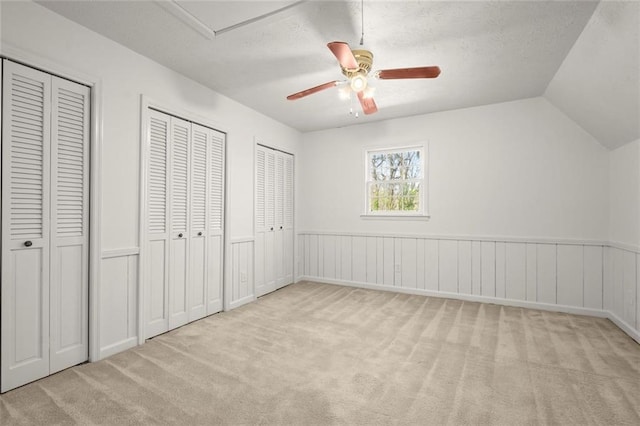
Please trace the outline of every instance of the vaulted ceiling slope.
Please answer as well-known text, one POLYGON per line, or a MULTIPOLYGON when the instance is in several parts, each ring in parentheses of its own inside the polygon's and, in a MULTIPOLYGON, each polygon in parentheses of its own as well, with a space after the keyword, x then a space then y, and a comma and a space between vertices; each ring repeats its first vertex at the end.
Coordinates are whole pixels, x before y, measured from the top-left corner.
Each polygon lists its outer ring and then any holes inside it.
POLYGON ((374 52, 374 69, 436 65, 442 67, 442 74, 435 80, 373 81, 379 113, 356 119, 348 111, 359 108, 357 101, 340 99, 339 89, 332 89, 295 101, 285 100, 288 94, 342 77, 335 59, 326 47, 328 41, 343 40, 358 48, 362 16, 359 1, 309 1, 294 5, 295 1, 155 1, 41 1, 42 5, 130 48, 262 113, 301 131, 309 131, 501 102, 543 95, 604 145, 612 150, 640 137, 640 1, 501 1, 457 2, 364 0, 365 47, 374 52), (287 10, 209 38, 207 34, 292 5, 287 10))
POLYGON ((208 38, 205 29, 217 30, 278 9, 295 1, 199 1, 176 0, 169 7, 154 1, 40 1, 42 5, 120 43, 225 95, 296 129, 307 131, 339 127, 359 123, 502 102, 542 95, 591 17, 598 3, 591 1, 398 1, 364 0, 364 46, 374 53, 374 69, 439 65, 443 73, 435 80, 380 80, 374 82, 379 113, 357 119, 348 113, 351 105, 358 110, 357 101, 341 100, 336 88, 294 101, 286 101, 286 95, 317 85, 342 78, 338 64, 326 46, 327 42, 341 40, 357 48, 361 30, 361 2, 340 0, 304 2, 272 16, 208 38))
POLYGON ((597 139, 603 146, 613 149, 640 138, 640 1, 603 1, 598 6, 592 17, 547 88, 545 97, 597 139))

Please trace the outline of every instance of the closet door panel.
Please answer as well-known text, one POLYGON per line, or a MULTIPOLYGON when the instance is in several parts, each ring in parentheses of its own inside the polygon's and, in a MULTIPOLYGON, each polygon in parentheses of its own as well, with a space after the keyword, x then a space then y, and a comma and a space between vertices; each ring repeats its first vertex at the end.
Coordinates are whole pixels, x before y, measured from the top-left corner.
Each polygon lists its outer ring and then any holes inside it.
POLYGON ((49 249, 50 170, 49 166, 51 129, 50 124, 51 77, 47 74, 4 60, 3 67, 2 157, 2 278, 1 317, 2 326, 0 388, 5 391, 45 376, 49 374, 49 249))
POLYGON ((267 149, 265 153, 266 162, 265 169, 266 173, 265 186, 265 242, 263 250, 265 266, 264 271, 265 279, 264 292, 267 293, 275 290, 276 286, 276 256, 275 249, 276 245, 275 236, 275 201, 276 155, 273 150, 267 149))
POLYGON ((169 284, 170 302, 169 329, 175 328, 188 322, 189 290, 187 285, 189 280, 188 273, 188 243, 190 239, 188 233, 189 217, 188 213, 189 199, 189 150, 191 125, 187 121, 171 117, 171 169, 170 173, 171 191, 171 205, 170 216, 171 220, 170 249, 170 277, 169 284))
POLYGON ((256 245, 255 268, 256 295, 260 296, 293 282, 293 243, 294 239, 293 216, 293 156, 264 147, 258 145, 256 149, 256 245))
POLYGON ((208 297, 207 314, 210 315, 222 311, 223 307, 222 299, 223 267, 223 240, 222 236, 213 236, 208 239, 208 267, 207 274, 208 284, 207 293, 208 297))
POLYGON ((170 316, 169 317, 169 330, 188 323, 188 312, 187 308, 188 298, 187 275, 187 238, 176 238, 171 241, 170 261, 171 259, 170 269, 171 273, 169 283, 170 316))
POLYGON ((274 242, 274 269, 276 281, 276 288, 282 287, 285 283, 284 251, 285 245, 284 238, 285 204, 285 155, 277 151, 275 165, 275 219, 274 242))
POLYGON ((222 300, 223 265, 224 217, 224 206, 225 146, 226 136, 221 132, 210 130, 210 143, 208 151, 208 168, 207 172, 208 190, 208 236, 206 260, 207 300, 207 315, 222 311, 223 305, 222 300))
POLYGON ((258 145, 256 148, 256 156, 255 160, 256 164, 256 197, 255 204, 256 208, 255 217, 255 245, 256 249, 255 270, 255 292, 256 296, 260 296, 266 293, 265 287, 266 285, 266 278, 265 269, 266 265, 265 256, 266 233, 268 229, 266 225, 266 156, 267 152, 266 149, 258 145))
POLYGON ((149 338, 167 331, 169 326, 169 297, 168 293, 169 281, 169 241, 170 183, 169 179, 170 165, 170 116, 156 111, 149 110, 148 144, 149 162, 148 166, 147 203, 147 252, 145 258, 145 280, 144 284, 145 304, 145 337, 149 338))
POLYGON ((67 246, 59 245, 52 249, 51 266, 51 305, 51 331, 50 335, 51 361, 51 374, 87 360, 88 356, 88 346, 87 341, 88 335, 87 324, 88 320, 86 280, 86 273, 84 248, 82 244, 71 244, 67 246))
POLYGON ((285 161, 284 166, 284 195, 283 199, 284 205, 284 248, 283 252, 284 260, 284 268, 283 281, 282 285, 291 284, 294 280, 294 156, 285 153, 284 157, 285 161))
POLYGON ((52 76, 51 189, 51 239, 50 316, 51 320, 50 331, 50 374, 88 360, 88 203, 89 184, 88 180, 89 148, 89 88, 52 76))
POLYGON ((207 237, 207 166, 208 147, 211 143, 209 129, 192 123, 192 133, 190 159, 191 178, 190 183, 190 201, 189 206, 190 218, 189 283, 189 322, 206 316, 206 301, 207 237))
POLYGON ((206 315, 206 272, 207 266, 206 257, 207 249, 205 236, 193 237, 190 242, 189 257, 190 266, 188 287, 190 295, 189 300, 189 321, 200 319, 206 315))

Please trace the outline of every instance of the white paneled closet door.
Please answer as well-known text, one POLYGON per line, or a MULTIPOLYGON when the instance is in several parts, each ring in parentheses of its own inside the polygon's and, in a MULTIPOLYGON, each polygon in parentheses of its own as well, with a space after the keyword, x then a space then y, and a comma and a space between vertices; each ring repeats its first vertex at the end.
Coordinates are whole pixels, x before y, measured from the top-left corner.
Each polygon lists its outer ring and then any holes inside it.
POLYGON ((170 201, 171 232, 169 239, 170 248, 169 267, 170 278, 169 283, 169 328, 173 329, 187 323, 189 319, 189 243, 190 239, 189 232, 190 170, 189 163, 190 153, 191 123, 172 116, 171 121, 171 134, 170 201))
POLYGON ((147 195, 147 214, 146 245, 147 251, 144 289, 145 311, 145 337, 151 337, 169 330, 169 304, 169 227, 169 176, 170 152, 169 148, 170 132, 170 116, 154 110, 149 110, 148 140, 147 195))
POLYGON ((190 160, 191 170, 191 192, 189 238, 189 277, 190 281, 189 302, 189 322, 206 316, 207 264, 207 240, 208 236, 207 229, 207 155, 208 147, 211 143, 211 136, 207 128, 193 123, 190 160))
POLYGON ((145 323, 144 337, 148 338, 222 310, 224 202, 224 162, 225 134, 209 128, 150 109, 149 114, 147 148, 148 155, 147 176, 147 222, 144 247, 145 253, 144 286, 145 323))
POLYGON ((279 279, 279 287, 292 283, 294 280, 294 159, 292 155, 286 154, 282 154, 284 158, 284 188, 283 201, 284 205, 283 238, 283 269, 282 274, 279 279))
POLYGON ((256 149, 256 265, 255 293, 257 297, 264 295, 275 290, 275 217, 275 151, 258 145, 256 149))
POLYGON ((2 367, 1 375, 3 392, 49 374, 49 258, 50 250, 49 213, 50 157, 51 77, 47 74, 4 61, 3 67, 2 174, 2 367))
POLYGON ((223 307, 223 275, 224 231, 224 203, 225 195, 224 191, 225 173, 225 134, 208 128, 210 136, 210 142, 207 153, 208 163, 207 179, 208 183, 208 231, 206 273, 207 289, 206 293, 207 301, 207 316, 221 311, 223 307))
POLYGON ((276 266, 275 261, 276 257, 275 248, 275 219, 276 205, 275 198, 276 194, 275 190, 276 184, 276 155, 275 151, 268 149, 266 152, 266 170, 265 193, 265 245, 264 258, 265 294, 275 290, 276 278, 276 266))
POLYGON ((266 202, 265 198, 266 192, 266 149, 259 145, 256 148, 256 155, 255 162, 256 166, 255 179, 255 189, 256 193, 255 206, 255 292, 256 296, 260 296, 266 293, 265 284, 266 284, 265 269, 266 229, 266 202))
POLYGON ((88 174, 89 88, 4 60, 3 64, 2 155, 2 215, 1 390, 6 391, 84 361, 88 358, 88 174))
POLYGON ((293 156, 258 145, 256 149, 256 270, 256 296, 261 296, 293 282, 293 156))
POLYGON ((274 264, 275 284, 275 288, 280 288, 285 284, 284 279, 284 214, 285 209, 284 196, 284 181, 285 183, 284 156, 280 153, 275 153, 275 213, 275 219, 273 259, 274 264))
POLYGON ((89 190, 89 96, 89 88, 81 85, 54 77, 52 83, 52 111, 51 162, 52 181, 51 190, 51 231, 50 298, 51 320, 50 326, 51 374, 84 361, 88 358, 88 300, 89 190))

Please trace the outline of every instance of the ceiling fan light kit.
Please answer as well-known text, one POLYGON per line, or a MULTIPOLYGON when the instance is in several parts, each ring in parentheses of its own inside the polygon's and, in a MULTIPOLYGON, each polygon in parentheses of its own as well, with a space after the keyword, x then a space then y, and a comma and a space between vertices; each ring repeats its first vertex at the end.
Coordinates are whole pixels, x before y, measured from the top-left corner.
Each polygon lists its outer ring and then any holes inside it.
MULTIPOLYGON (((368 78, 372 68, 374 55, 371 51, 363 49, 351 49, 346 42, 334 41, 326 45, 339 62, 342 74, 347 78, 350 89, 357 95, 364 113, 368 115, 379 111, 373 97, 373 91, 369 84, 368 78)), ((372 77, 383 80, 388 79, 401 79, 434 78, 439 77, 441 70, 436 66, 379 70, 372 73, 372 77)), ((286 96, 288 100, 296 100, 340 84, 340 81, 333 81, 286 96)))
POLYGON ((365 75, 358 74, 358 75, 353 76, 350 80, 350 85, 351 89, 355 92, 360 92, 366 89, 367 85, 367 79, 365 75))

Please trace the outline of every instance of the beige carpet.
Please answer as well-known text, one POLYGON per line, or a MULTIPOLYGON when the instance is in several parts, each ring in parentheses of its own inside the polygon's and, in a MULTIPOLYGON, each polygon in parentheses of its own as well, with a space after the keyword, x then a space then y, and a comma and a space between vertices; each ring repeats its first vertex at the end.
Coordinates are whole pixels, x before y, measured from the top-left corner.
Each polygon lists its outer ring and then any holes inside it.
POLYGON ((296 425, 333 424, 452 424, 512 425, 523 424, 640 424, 640 346, 607 320, 547 312, 310 283, 295 284, 231 312, 216 315, 158 337, 144 345, 96 363, 75 367, 0 396, 0 424, 284 424, 296 425))

